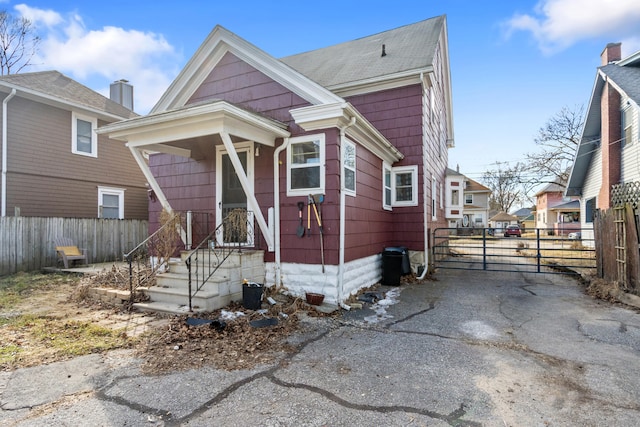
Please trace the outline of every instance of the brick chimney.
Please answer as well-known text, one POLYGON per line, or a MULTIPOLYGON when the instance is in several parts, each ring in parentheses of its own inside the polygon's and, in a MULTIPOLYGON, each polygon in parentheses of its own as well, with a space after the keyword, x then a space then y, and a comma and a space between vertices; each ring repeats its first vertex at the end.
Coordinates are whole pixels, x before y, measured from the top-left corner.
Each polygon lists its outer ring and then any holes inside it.
MULTIPOLYGON (((604 85, 600 100, 601 118, 602 182, 597 201, 598 208, 603 209, 608 209, 611 205, 611 186, 620 182, 621 174, 621 117, 620 110, 621 96, 613 86, 607 81, 604 85)), ((621 59, 621 43, 609 43, 601 55, 603 66, 613 61, 617 61, 621 59)))
POLYGON ((619 61, 621 58, 621 43, 620 42, 616 43, 611 43, 607 44, 605 48, 601 54, 601 65, 603 66, 608 64, 614 61, 619 61))

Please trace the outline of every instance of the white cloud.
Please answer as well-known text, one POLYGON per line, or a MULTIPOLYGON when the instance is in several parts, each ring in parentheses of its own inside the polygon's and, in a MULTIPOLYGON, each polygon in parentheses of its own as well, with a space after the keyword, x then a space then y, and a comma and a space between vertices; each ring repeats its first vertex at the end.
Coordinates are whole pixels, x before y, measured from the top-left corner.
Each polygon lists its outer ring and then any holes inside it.
POLYGON ((19 12, 24 18, 28 19, 36 25, 41 24, 41 23, 48 27, 54 26, 62 22, 62 18, 59 13, 51 10, 46 10, 34 8, 30 7, 25 4, 19 4, 15 6, 15 10, 19 12))
POLYGON ((565 48, 581 40, 599 37, 610 37, 612 42, 637 35, 640 27, 640 8, 637 0, 543 0, 535 6, 534 14, 516 14, 504 24, 509 35, 517 31, 530 32, 536 40, 541 50, 547 53, 551 53, 565 48))
POLYGON ((20 5, 17 10, 32 21, 40 33, 42 40, 38 57, 32 60, 38 69, 57 70, 107 96, 109 92, 108 83, 123 78, 129 80, 134 87, 134 104, 136 112, 147 113, 171 82, 178 71, 176 67, 180 59, 173 46, 160 34, 108 26, 98 29, 90 30, 86 28, 80 15, 74 13, 64 17, 56 12, 38 9, 20 5), (105 88, 99 90, 95 84, 105 88))

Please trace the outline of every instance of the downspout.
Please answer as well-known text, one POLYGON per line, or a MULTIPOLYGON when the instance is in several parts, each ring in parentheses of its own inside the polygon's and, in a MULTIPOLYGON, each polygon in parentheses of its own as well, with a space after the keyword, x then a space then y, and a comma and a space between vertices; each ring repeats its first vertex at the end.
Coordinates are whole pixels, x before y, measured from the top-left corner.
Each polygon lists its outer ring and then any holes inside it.
MULTIPOLYGON (((426 199, 427 189, 427 156, 426 143, 426 136, 423 137, 423 145, 422 150, 424 154, 423 161, 423 202, 424 224, 424 233, 423 237, 424 247, 424 260, 425 264, 421 275, 416 279, 421 280, 425 278, 429 268, 429 246, 428 242, 429 240, 428 225, 429 217, 427 208, 428 204, 426 199)), ((424 100, 428 89, 425 80, 425 76, 423 72, 420 73, 420 79, 422 84, 423 96, 424 100)), ((423 135, 425 135, 426 130, 425 121, 425 115, 426 111, 422 112, 424 130, 423 128, 423 135)), ((423 106, 425 106, 426 102, 423 102, 423 106)))
POLYGON ((344 282, 345 237, 346 227, 346 219, 345 221, 346 211, 345 181, 343 166, 342 167, 343 157, 344 140, 346 137, 346 132, 347 128, 353 126, 356 122, 356 118, 354 115, 348 124, 340 128, 340 188, 339 225, 340 229, 339 238, 339 254, 338 277, 338 302, 341 307, 346 310, 350 310, 351 307, 347 305, 342 301, 342 297, 344 282))
POLYGON ((281 286, 281 270, 280 266, 281 262, 280 241, 280 200, 279 177, 279 154, 288 147, 290 139, 286 136, 283 143, 274 150, 274 161, 273 165, 274 169, 274 239, 275 261, 275 286, 281 286))
POLYGON ((7 120, 8 115, 7 108, 8 103, 16 94, 16 89, 13 88, 8 96, 7 95, 3 101, 2 120, 2 166, 1 189, 0 191, 1 195, 1 208, 0 217, 6 217, 7 188, 7 161, 8 143, 7 120))

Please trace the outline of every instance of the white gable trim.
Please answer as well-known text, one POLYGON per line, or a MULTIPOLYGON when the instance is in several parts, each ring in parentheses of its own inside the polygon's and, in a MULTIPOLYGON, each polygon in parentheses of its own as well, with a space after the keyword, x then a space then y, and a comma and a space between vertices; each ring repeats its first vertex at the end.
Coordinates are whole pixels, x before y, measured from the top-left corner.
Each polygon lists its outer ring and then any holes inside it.
POLYGON ((188 100, 207 77, 215 66, 227 52, 231 53, 306 100, 313 104, 334 103, 343 99, 309 79, 235 34, 218 25, 213 30, 169 87, 152 110, 151 114, 184 106, 188 100))
POLYGON ((129 146, 154 146, 154 150, 170 153, 174 148, 159 150, 156 144, 160 144, 224 132, 270 146, 274 146, 276 138, 290 136, 284 124, 241 109, 224 101, 217 101, 168 112, 160 113, 136 118, 111 124, 100 128, 96 133, 103 134, 108 134, 110 138, 129 142, 129 146))
POLYGON ((333 104, 304 107, 292 110, 290 112, 296 123, 306 131, 311 131, 331 128, 346 129, 346 134, 381 159, 392 164, 404 158, 403 154, 394 146, 363 116, 349 103, 343 102, 333 104), (356 120, 354 125, 349 125, 354 116, 356 120))

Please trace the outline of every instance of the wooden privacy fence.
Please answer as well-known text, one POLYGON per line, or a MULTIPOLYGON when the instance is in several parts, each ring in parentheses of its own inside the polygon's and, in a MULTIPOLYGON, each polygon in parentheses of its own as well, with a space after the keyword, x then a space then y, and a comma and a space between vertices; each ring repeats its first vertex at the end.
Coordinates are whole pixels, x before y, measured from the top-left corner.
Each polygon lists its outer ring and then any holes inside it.
POLYGON ((640 257, 638 231, 638 219, 635 209, 628 203, 623 206, 619 206, 603 211, 597 211, 594 220, 594 229, 598 276, 609 282, 616 282, 622 290, 640 295, 640 257))
POLYGON ((67 237, 74 241, 78 247, 88 249, 88 263, 107 262, 122 260, 123 254, 129 251, 148 236, 148 220, 126 220, 78 218, 5 217, 0 219, 0 276, 21 271, 33 271, 58 264, 54 241, 59 237, 67 237))

